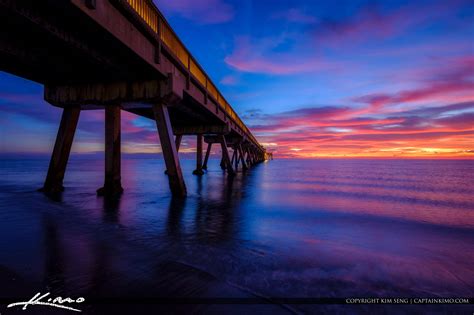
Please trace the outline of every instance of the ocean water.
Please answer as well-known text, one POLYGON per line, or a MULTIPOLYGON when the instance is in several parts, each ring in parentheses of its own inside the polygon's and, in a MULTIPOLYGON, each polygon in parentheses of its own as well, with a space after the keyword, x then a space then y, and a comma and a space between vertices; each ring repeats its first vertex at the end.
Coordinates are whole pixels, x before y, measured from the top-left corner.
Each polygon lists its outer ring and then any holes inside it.
MULTIPOLYGON (((195 161, 181 160, 189 195, 184 201, 171 198, 162 160, 158 158, 123 159, 122 182, 125 192, 118 201, 108 201, 94 194, 103 182, 103 163, 102 159, 73 156, 69 163, 65 180, 66 191, 56 199, 35 191, 43 184, 49 161, 41 158, 2 159, 0 163, 0 298, 31 297, 37 292, 47 292, 90 299, 110 298, 112 302, 99 305, 84 305, 86 313, 126 310, 131 305, 113 306, 117 299, 156 297, 228 298, 255 298, 267 301, 280 297, 310 298, 322 297, 474 297, 474 160, 371 160, 349 159, 295 160, 278 159, 260 164, 231 180, 221 170, 217 160, 211 160, 208 173, 201 177, 191 175, 195 161)), ((262 313, 312 313, 317 309, 324 312, 366 313, 368 305, 349 309, 341 306, 277 305, 186 305, 172 312, 201 313, 242 313, 241 309, 262 313)), ((398 306, 380 306, 379 311, 413 312, 413 308, 398 306)), ((453 306, 418 306, 419 310, 450 312, 453 306)))

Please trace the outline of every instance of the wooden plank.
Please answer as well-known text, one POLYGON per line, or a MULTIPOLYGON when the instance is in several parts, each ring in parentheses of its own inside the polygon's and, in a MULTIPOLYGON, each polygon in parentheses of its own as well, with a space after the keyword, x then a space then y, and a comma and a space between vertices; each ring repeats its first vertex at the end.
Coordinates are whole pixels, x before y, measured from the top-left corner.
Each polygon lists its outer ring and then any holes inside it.
POLYGON ((66 85, 61 85, 49 84, 45 85, 45 99, 52 104, 61 107, 66 107, 70 105, 82 105, 84 109, 92 108, 107 105, 123 104, 124 109, 133 108, 135 103, 140 104, 140 108, 150 108, 152 104, 160 100, 169 89, 170 84, 169 79, 165 81, 158 80, 104 83, 90 83, 66 85))
MULTIPOLYGON (((184 126, 175 126, 173 129, 175 135, 186 135, 207 134, 227 134, 231 131, 228 125, 212 125, 208 124, 206 125, 184 126)), ((181 107, 176 107, 179 108, 181 107)))
POLYGON ((186 188, 179 160, 178 154, 173 136, 172 128, 167 107, 162 103, 153 105, 153 110, 163 153, 163 157, 168 171, 168 176, 170 188, 173 195, 180 197, 186 196, 186 188))
POLYGON ((104 186, 97 190, 98 195, 113 196, 120 195, 123 191, 121 184, 121 107, 117 105, 113 106, 107 106, 105 109, 105 173, 104 186))
POLYGON ((69 108, 64 108, 53 151, 46 179, 43 188, 40 190, 49 193, 56 193, 64 190, 63 181, 75 133, 80 114, 80 107, 67 107, 69 108))
MULTIPOLYGON (((204 142, 209 143, 220 143, 221 141, 221 135, 205 135, 204 140, 204 142)), ((231 147, 241 142, 241 139, 238 137, 234 136, 226 135, 226 141, 227 145, 231 147)))

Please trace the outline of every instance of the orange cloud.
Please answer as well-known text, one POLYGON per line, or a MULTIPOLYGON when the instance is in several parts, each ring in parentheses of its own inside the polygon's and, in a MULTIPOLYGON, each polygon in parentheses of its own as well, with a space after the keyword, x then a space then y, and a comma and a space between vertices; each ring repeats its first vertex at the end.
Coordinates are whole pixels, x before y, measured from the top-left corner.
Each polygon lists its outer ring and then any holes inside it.
POLYGON ((441 106, 421 108, 387 115, 381 118, 373 117, 363 117, 341 120, 332 118, 336 118, 350 110, 346 108, 327 107, 302 109, 274 115, 266 115, 259 120, 272 122, 268 125, 261 125, 252 127, 262 141, 268 143, 273 143, 269 150, 276 152, 279 157, 317 157, 326 156, 349 157, 401 157, 459 157, 474 158, 474 101, 441 106))

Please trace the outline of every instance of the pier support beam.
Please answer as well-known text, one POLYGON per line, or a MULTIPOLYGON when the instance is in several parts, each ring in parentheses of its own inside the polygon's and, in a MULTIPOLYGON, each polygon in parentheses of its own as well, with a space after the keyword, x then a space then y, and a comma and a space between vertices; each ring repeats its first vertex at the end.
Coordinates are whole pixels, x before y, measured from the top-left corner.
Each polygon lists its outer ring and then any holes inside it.
POLYGON ((202 134, 198 134, 197 137, 197 141, 196 160, 196 168, 193 172, 194 175, 204 175, 202 162, 203 148, 203 136, 202 134))
POLYGON ((221 136, 220 137, 220 141, 222 152, 222 160, 228 172, 228 175, 232 176, 235 175, 235 172, 233 168, 229 154, 225 137, 223 135, 221 136))
POLYGON ((105 175, 104 186, 96 191, 98 195, 113 196, 120 195, 123 191, 121 184, 121 107, 118 105, 110 105, 105 107, 105 175))
POLYGON ((182 197, 186 196, 186 186, 183 177, 175 142, 173 138, 173 131, 167 107, 163 104, 154 104, 153 109, 154 115, 156 122, 163 153, 163 155, 168 173, 169 183, 171 191, 174 196, 182 197))
POLYGON ((203 170, 207 170, 207 166, 210 154, 211 153, 212 143, 208 143, 206 154, 202 168, 203 170))
POLYGON ((233 159, 235 166, 234 168, 236 172, 238 171, 239 163, 240 159, 239 152, 237 149, 237 146, 234 146, 233 149, 234 153, 233 154, 233 159))
POLYGON ((176 135, 175 137, 175 141, 176 151, 179 152, 180 147, 182 140, 183 135, 176 135))
POLYGON ((255 165, 255 161, 254 152, 252 148, 250 148, 248 149, 249 153, 249 157, 250 163, 252 166, 255 165))
POLYGON ((223 155, 220 162, 220 166, 222 170, 225 170, 226 169, 226 165, 223 155))
POLYGON ((63 111, 59 129, 57 135, 55 144, 49 166, 47 177, 41 191, 49 193, 56 193, 64 190, 63 181, 68 160, 80 113, 80 107, 65 107, 63 111))
POLYGON ((237 148, 241 159, 242 164, 242 168, 243 170, 247 170, 248 168, 248 166, 246 162, 245 157, 244 150, 243 150, 241 145, 239 144, 237 148))
POLYGON ((236 152, 234 149, 232 155, 231 160, 231 164, 234 165, 236 158, 236 152))
MULTIPOLYGON (((181 144, 183 135, 180 134, 175 136, 175 142, 176 150, 179 154, 180 144, 181 144)), ((168 175, 168 170, 166 170, 165 169, 164 174, 168 175)))
POLYGON ((252 166, 252 162, 250 152, 248 147, 246 145, 245 149, 246 157, 247 164, 249 167, 252 166))

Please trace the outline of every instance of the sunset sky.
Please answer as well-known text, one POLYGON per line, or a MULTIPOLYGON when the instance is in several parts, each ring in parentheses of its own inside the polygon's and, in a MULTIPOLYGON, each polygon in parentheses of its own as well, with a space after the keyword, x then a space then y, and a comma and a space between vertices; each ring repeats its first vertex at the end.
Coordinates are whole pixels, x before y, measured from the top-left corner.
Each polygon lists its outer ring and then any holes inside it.
MULTIPOLYGON (((264 146, 278 157, 451 157, 474 158, 474 4, 473 0, 425 1, 375 1, 189 0, 154 0, 179 36, 217 85, 222 93, 264 146)), ((42 101, 42 86, 0 71, 0 153, 51 153, 62 112, 42 101)), ((123 152, 128 153, 148 153, 160 151, 155 122, 127 113, 123 113, 123 152)), ((103 111, 82 113, 73 151, 83 153, 103 151, 103 111)), ((183 144, 183 152, 193 152, 195 139, 188 137, 183 144)))

